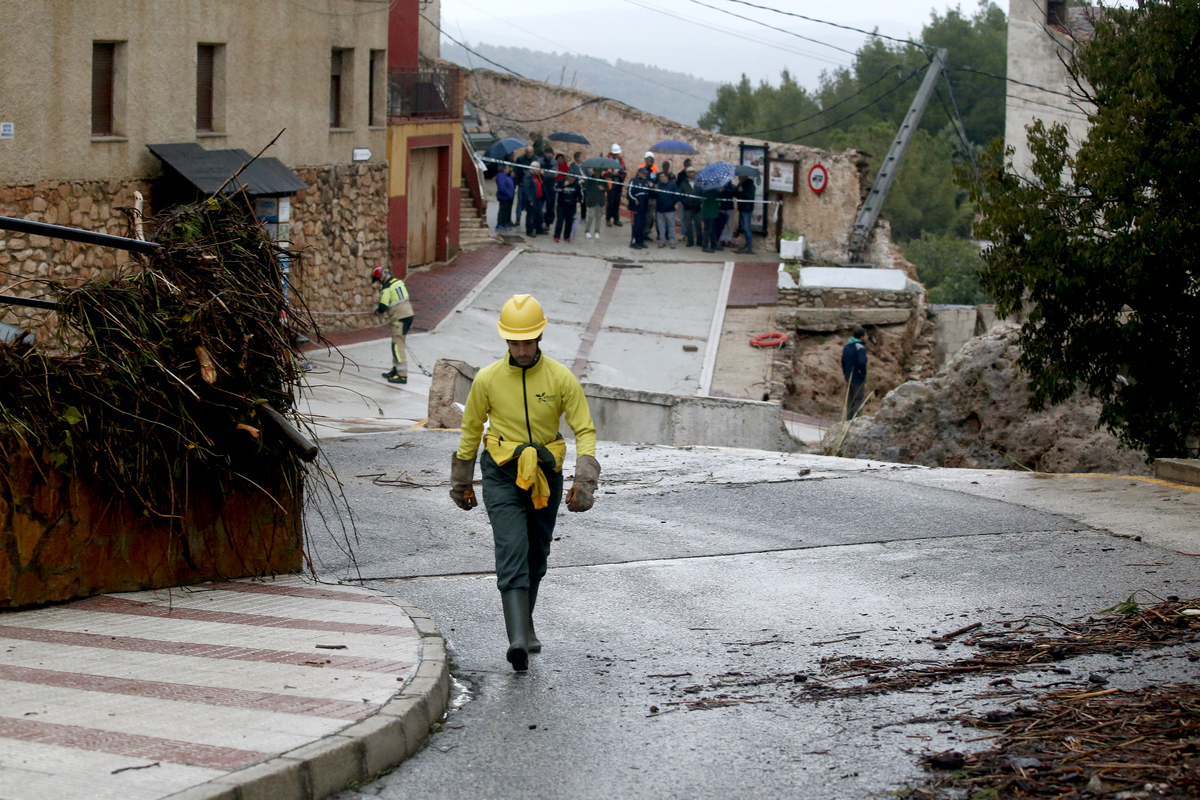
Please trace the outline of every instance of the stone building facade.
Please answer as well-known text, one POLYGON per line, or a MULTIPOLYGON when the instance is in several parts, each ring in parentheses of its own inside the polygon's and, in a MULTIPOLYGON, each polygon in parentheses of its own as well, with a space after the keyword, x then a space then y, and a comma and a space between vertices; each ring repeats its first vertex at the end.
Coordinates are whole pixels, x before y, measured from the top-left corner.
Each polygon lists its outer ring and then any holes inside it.
MULTIPOLYGON (((338 316, 365 287, 364 266, 388 263, 386 157, 389 4, 368 8, 353 0, 329 0, 322 12, 285 0, 233 3, 187 0, 149 0, 134 5, 117 0, 24 0, 8 4, 0 35, 4 93, 0 100, 0 122, 11 123, 11 138, 0 139, 0 215, 127 236, 129 219, 118 209, 133 205, 135 190, 144 195, 148 215, 161 210, 163 166, 146 145, 193 142, 206 150, 242 149, 254 154, 282 132, 268 153, 296 172, 311 187, 294 200, 291 243, 311 256, 292 276, 318 317, 330 330, 362 326, 361 318, 338 316)), ((129 259, 123 252, 0 231, 0 294, 43 296, 45 278, 78 282, 99 276, 129 259)), ((54 313, 0 306, 0 321, 50 332, 54 313)))

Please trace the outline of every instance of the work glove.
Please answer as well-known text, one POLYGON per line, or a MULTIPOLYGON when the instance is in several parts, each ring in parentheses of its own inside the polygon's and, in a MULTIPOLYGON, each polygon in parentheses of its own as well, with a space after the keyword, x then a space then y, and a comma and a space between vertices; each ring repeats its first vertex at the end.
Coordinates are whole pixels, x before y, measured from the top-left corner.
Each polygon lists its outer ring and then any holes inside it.
POLYGON ((568 510, 572 512, 585 512, 592 508, 599 475, 601 470, 599 463, 592 455, 582 455, 577 458, 574 482, 566 497, 568 510))
POLYGON ((471 460, 462 460, 452 453, 451 474, 451 487, 449 491, 450 497, 461 510, 470 510, 478 505, 473 487, 475 461, 471 460))

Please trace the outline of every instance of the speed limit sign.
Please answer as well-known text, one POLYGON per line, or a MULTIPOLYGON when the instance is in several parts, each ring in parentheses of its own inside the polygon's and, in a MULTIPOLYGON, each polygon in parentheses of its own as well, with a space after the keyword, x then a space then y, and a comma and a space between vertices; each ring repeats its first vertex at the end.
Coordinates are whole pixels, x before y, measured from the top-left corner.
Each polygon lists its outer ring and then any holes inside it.
POLYGON ((808 174, 808 183, 811 189, 815 193, 821 193, 826 188, 828 177, 826 169, 820 164, 816 164, 810 170, 808 174))

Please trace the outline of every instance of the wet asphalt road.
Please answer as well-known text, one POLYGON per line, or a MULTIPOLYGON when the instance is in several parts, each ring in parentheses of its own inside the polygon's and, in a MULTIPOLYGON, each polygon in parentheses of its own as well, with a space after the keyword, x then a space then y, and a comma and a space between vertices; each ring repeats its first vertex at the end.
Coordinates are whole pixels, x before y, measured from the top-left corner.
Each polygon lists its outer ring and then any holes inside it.
MULTIPOLYGON (((358 522, 354 565, 323 535, 313 541, 326 577, 355 578, 430 611, 447 640, 463 695, 427 748, 387 777, 338 798, 404 798, 852 798, 881 796, 920 778, 922 752, 986 746, 968 742, 980 732, 940 720, 973 708, 995 708, 985 678, 953 679, 918 691, 812 703, 795 674, 818 676, 826 659, 954 659, 971 654, 962 642, 937 652, 927 637, 968 625, 1040 613, 1063 619, 1098 611, 1140 589, 1200 597, 1200 583, 1188 558, 1171 564, 1162 550, 1016 505, 887 479, 887 472, 812 470, 803 476, 783 455, 748 464, 745 454, 601 444, 602 490, 591 513, 562 515, 535 619, 545 649, 523 676, 508 668, 486 514, 453 508, 443 484, 456 433, 407 432, 323 442, 358 522)), ((1072 675, 1025 673, 1017 682, 1078 681, 1101 669, 1116 686, 1155 677, 1197 677, 1184 652, 1168 651, 1156 659, 1093 657, 1065 662, 1072 675)))

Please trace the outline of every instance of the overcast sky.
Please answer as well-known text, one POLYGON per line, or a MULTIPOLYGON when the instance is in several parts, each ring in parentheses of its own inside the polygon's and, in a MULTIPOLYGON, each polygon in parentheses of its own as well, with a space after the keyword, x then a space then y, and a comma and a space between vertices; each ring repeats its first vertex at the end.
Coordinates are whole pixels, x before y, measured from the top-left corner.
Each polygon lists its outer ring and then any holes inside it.
MULTIPOLYGON (((442 30, 461 41, 594 56, 613 62, 618 58, 653 65, 719 82, 736 82, 744 72, 756 83, 763 78, 777 84, 780 71, 786 67, 802 85, 815 88, 821 71, 851 64, 852 54, 867 38, 862 34, 757 9, 728 0, 523 0, 500 3, 493 0, 441 0, 442 30), (721 9, 785 30, 780 32, 715 9, 721 9)), ((957 4, 937 4, 923 0, 749 0, 757 4, 900 38, 918 35, 934 9, 941 13, 957 4)), ((976 2, 961 3, 964 16, 974 14, 976 2)), ((1007 14, 1008 0, 995 0, 1007 14)))

